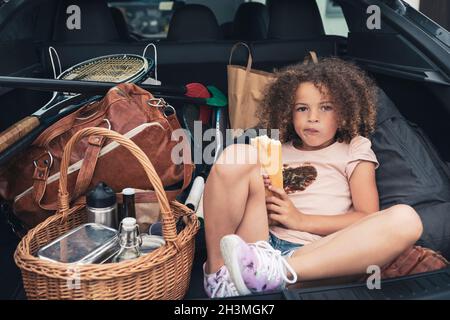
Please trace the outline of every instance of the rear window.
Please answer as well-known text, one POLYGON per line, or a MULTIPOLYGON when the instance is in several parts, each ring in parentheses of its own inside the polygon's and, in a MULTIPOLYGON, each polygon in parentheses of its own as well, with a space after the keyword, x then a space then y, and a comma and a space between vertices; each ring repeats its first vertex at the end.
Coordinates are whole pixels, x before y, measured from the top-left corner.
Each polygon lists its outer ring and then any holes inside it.
POLYGON ((347 36, 349 30, 340 5, 335 2, 331 0, 316 0, 321 16, 325 31, 326 35, 332 35, 347 36))
POLYGON ((174 1, 141 0, 143 1, 110 1, 109 6, 119 9, 122 13, 124 17, 130 32, 144 38, 165 38, 167 34, 170 19, 176 6, 174 1))
POLYGON ((116 1, 110 0, 108 5, 119 9, 123 14, 129 29, 133 33, 141 37, 148 38, 166 38, 169 27, 170 20, 175 9, 185 4, 201 4, 210 8, 214 13, 220 25, 233 20, 234 14, 239 6, 245 0, 227 0, 223 1, 199 0, 172 1, 150 0, 122 1, 116 1))
MULTIPOLYGON (((210 8, 215 15, 220 25, 233 21, 234 15, 241 3, 251 1, 237 0, 197 0, 175 1, 149 0, 120 1, 110 0, 108 6, 117 8, 121 11, 131 32, 143 38, 166 38, 169 27, 171 17, 175 9, 185 4, 201 4, 210 8)), ((340 6, 331 0, 316 0, 321 16, 324 25, 325 33, 329 35, 336 35, 347 36, 348 28, 340 6)), ((253 0, 253 2, 259 2, 267 5, 270 0, 253 0)))

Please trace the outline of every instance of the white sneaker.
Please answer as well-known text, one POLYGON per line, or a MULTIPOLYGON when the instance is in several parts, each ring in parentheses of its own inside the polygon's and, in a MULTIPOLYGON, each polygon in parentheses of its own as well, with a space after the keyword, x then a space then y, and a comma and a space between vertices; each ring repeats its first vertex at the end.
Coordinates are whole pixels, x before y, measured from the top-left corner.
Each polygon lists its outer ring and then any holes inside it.
POLYGON ((204 281, 204 288, 207 295, 211 298, 221 298, 238 296, 239 294, 231 278, 227 268, 224 264, 216 273, 210 274, 205 274, 205 264, 203 265, 204 281))
POLYGON ((271 245, 265 241, 259 241, 253 244, 248 244, 236 235, 226 235, 221 240, 221 252, 233 282, 238 292, 242 295, 247 295, 253 293, 281 290, 287 282, 291 284, 297 282, 297 276, 293 269, 281 255, 281 251, 273 249, 271 245), (287 278, 287 271, 292 275, 292 279, 287 278))

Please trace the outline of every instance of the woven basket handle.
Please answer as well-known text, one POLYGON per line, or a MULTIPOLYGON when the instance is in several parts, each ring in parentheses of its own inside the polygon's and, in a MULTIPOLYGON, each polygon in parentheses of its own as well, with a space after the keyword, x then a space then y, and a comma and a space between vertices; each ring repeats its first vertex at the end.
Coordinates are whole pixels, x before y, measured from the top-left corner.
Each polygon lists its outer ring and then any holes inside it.
POLYGON ((92 127, 80 130, 69 140, 64 149, 62 160, 60 167, 60 173, 58 197, 58 213, 62 215, 65 220, 69 211, 69 197, 67 185, 68 168, 70 162, 70 158, 74 145, 82 139, 92 135, 105 137, 118 143, 130 151, 143 167, 154 189, 161 210, 163 222, 163 233, 166 241, 175 241, 177 237, 175 219, 173 215, 161 181, 151 162, 144 152, 132 141, 116 132, 105 128, 92 127))

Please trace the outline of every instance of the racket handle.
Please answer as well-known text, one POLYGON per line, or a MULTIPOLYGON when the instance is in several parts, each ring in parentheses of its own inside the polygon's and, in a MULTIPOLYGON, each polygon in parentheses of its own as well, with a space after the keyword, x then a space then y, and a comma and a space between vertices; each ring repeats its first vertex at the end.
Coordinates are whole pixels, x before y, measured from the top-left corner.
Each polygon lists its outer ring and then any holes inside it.
POLYGON ((39 126, 40 122, 38 117, 33 116, 29 116, 16 123, 0 133, 0 153, 2 152, 24 137, 34 129, 39 126))

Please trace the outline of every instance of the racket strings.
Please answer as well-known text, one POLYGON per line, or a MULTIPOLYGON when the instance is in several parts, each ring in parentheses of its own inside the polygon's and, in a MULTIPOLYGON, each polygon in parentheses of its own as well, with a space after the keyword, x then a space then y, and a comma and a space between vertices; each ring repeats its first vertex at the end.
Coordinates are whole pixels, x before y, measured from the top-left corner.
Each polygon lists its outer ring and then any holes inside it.
POLYGON ((106 58, 89 63, 76 68, 63 77, 64 79, 71 80, 101 81, 108 82, 122 82, 139 73, 144 69, 144 62, 140 59, 132 57, 115 57, 113 58, 106 58))

